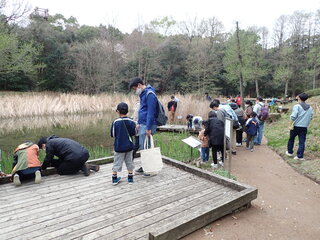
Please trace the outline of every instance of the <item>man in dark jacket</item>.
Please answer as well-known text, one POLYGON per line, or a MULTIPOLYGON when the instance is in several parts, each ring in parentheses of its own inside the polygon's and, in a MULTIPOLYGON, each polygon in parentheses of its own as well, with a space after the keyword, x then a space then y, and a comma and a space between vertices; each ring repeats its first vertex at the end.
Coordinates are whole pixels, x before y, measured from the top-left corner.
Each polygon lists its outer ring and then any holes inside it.
POLYGON ((224 158, 224 148, 223 150, 224 143, 224 122, 221 120, 217 118, 217 114, 213 111, 210 111, 208 115, 209 118, 207 126, 205 130, 204 135, 209 137, 209 145, 212 149, 213 159, 213 163, 212 167, 216 168, 218 167, 217 158, 217 152, 220 151, 222 156, 222 160, 218 163, 223 166, 224 158))
POLYGON ((177 103, 174 96, 171 96, 171 101, 168 102, 168 106, 167 106, 169 114, 169 121, 172 123, 174 121, 176 109, 177 109, 177 103))
POLYGON ((39 148, 46 151, 46 156, 43 163, 41 167, 43 170, 50 166, 56 167, 58 174, 63 175, 74 174, 81 170, 85 176, 90 176, 90 169, 97 171, 99 170, 99 166, 91 165, 86 165, 86 161, 87 161, 89 157, 89 153, 87 149, 86 149, 76 141, 66 138, 61 138, 54 135, 49 137, 43 137, 39 140, 38 144, 39 148), (54 156, 59 157, 55 160, 54 156))

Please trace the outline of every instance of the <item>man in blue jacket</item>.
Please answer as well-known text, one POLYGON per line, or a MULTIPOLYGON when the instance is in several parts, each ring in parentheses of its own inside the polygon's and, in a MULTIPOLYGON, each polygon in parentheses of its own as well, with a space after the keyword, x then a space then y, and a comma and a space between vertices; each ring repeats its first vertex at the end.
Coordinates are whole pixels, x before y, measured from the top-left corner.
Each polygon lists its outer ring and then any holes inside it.
POLYGON ((308 95, 306 93, 302 93, 297 96, 297 98, 299 103, 295 105, 294 104, 290 118, 291 122, 290 123, 290 139, 289 137, 287 148, 286 155, 291 156, 293 156, 293 150, 295 137, 298 136, 299 140, 299 145, 296 158, 295 156, 294 159, 297 160, 304 160, 303 155, 304 155, 305 143, 306 139, 307 129, 312 119, 313 115, 313 111, 310 105, 309 105, 304 102, 308 99, 308 95))
MULTIPOLYGON (((155 93, 155 89, 150 85, 146 86, 143 82, 141 78, 136 77, 131 80, 129 87, 131 89, 140 97, 140 107, 138 115, 138 120, 137 129, 139 132, 139 148, 140 150, 144 149, 144 143, 146 136, 152 135, 156 132, 157 124, 156 126, 157 110, 157 97, 155 93)), ((144 174, 143 169, 141 168, 135 171, 138 174, 144 174)))

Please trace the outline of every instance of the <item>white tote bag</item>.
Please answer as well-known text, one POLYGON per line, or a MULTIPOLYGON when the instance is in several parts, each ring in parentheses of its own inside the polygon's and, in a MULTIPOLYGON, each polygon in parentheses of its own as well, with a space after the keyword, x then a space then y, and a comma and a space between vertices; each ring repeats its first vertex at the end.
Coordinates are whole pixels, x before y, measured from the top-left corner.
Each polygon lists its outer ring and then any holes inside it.
POLYGON ((141 164, 144 172, 148 174, 157 174, 162 169, 163 165, 161 152, 159 147, 154 147, 154 143, 152 135, 150 137, 150 148, 148 148, 149 138, 147 135, 144 142, 144 149, 140 150, 141 158, 141 164))

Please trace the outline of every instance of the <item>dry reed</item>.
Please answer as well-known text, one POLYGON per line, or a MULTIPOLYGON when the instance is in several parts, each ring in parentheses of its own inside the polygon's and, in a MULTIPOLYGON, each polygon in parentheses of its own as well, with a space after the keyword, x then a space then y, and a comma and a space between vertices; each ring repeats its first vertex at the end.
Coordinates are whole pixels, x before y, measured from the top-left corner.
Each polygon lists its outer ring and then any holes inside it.
MULTIPOLYGON (((89 95, 44 92, 40 93, 18 93, 3 94, 0 98, 0 118, 20 118, 27 117, 71 114, 88 113, 96 113, 110 111, 115 109, 119 102, 126 102, 131 110, 138 98, 138 97, 132 94, 102 94, 90 96, 89 95)), ((209 110, 209 103, 203 100, 203 98, 195 95, 179 95, 175 96, 179 99, 176 116, 182 116, 183 122, 187 114, 199 115, 205 118, 209 110)), ((164 95, 159 97, 159 98, 167 111, 167 102, 170 101, 170 95, 164 95)))

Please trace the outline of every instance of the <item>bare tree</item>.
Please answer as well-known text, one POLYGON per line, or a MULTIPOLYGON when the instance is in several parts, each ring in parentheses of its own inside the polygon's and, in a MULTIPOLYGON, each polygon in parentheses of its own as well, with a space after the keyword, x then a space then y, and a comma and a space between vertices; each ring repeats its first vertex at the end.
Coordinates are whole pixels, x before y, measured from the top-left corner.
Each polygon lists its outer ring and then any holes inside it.
POLYGON ((23 0, 11 0, 9 5, 6 0, 0 0, 0 15, 2 15, 2 21, 6 24, 11 23, 15 23, 19 21, 30 12, 31 9, 29 5, 23 0))
POLYGON ((287 31, 286 27, 288 20, 288 16, 284 15, 281 15, 276 21, 275 25, 273 30, 274 34, 273 38, 274 42, 274 46, 279 48, 279 49, 281 48, 283 44, 286 39, 286 35, 287 31))

